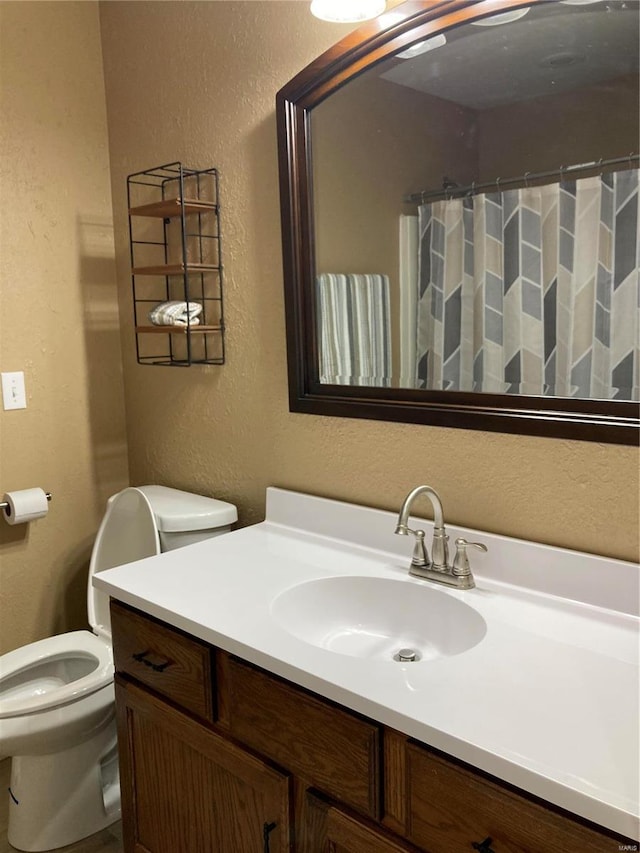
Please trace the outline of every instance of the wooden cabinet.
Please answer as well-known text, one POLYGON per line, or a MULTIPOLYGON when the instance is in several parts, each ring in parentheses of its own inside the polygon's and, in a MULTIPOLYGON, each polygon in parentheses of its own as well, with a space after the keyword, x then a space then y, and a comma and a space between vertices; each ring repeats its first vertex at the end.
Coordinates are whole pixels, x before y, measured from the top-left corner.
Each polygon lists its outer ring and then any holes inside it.
POLYGON ((118 680, 116 691, 120 751, 124 836, 126 853, 265 853, 286 853, 290 850, 289 777, 136 685, 118 680))
POLYGON ((229 731, 234 737, 261 754, 273 759, 324 792, 371 817, 378 817, 380 809, 380 791, 378 762, 381 740, 381 727, 309 694, 283 681, 234 659, 224 656, 225 678, 229 731))
POLYGON ((382 828, 373 826, 338 807, 311 792, 307 792, 303 822, 303 836, 301 853, 361 853, 421 853, 416 847, 393 837, 382 828))
POLYGON ((214 717, 214 699, 215 693, 212 681, 213 653, 208 645, 156 620, 138 613, 113 601, 111 607, 112 635, 117 639, 114 643, 114 659, 116 671, 133 678, 200 717, 212 721, 214 717))
POLYGON ((637 849, 632 841, 594 827, 410 739, 125 606, 113 602, 112 615, 125 846, 126 853, 338 853, 502 853, 598 853, 618 849, 637 849))
POLYGON ((430 853, 468 853, 474 844, 481 849, 483 841, 490 839, 484 846, 486 853, 491 849, 499 853, 596 853, 615 848, 613 842, 600 833, 558 814, 541 804, 438 754, 418 744, 408 742, 406 746, 407 812, 407 836, 417 844, 428 847, 430 853))

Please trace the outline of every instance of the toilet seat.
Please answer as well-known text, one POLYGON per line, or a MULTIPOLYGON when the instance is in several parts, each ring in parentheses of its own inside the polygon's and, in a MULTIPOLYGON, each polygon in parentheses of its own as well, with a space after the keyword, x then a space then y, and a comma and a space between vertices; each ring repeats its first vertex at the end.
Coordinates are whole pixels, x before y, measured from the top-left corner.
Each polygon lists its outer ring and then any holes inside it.
POLYGON ((89 623, 94 633, 111 644, 111 633, 109 595, 93 586, 93 577, 103 571, 161 553, 159 535, 153 510, 149 499, 142 490, 135 487, 128 487, 110 498, 107 505, 107 510, 97 533, 90 562, 87 595, 87 610, 89 623))
POLYGON ((108 685, 113 679, 113 656, 110 644, 88 631, 75 631, 40 640, 4 654, 1 659, 0 684, 0 720, 39 712, 75 701, 108 685))
POLYGON ((93 631, 77 631, 46 638, 11 651, 0 657, 0 720, 32 715, 76 702, 110 684, 114 673, 109 610, 109 596, 93 587, 92 580, 94 575, 108 568, 160 553, 160 543, 153 513, 148 498, 136 488, 127 488, 110 498, 94 544, 90 563, 88 583, 88 618, 93 631))

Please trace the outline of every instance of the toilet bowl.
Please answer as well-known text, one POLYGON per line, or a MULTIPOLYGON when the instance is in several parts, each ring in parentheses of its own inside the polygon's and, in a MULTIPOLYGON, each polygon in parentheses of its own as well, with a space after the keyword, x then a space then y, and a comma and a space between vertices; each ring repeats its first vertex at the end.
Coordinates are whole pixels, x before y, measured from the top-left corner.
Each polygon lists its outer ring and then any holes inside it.
POLYGON ((109 598, 92 586, 92 574, 226 532, 237 519, 237 510, 232 504, 160 486, 128 488, 110 498, 94 544, 90 563, 87 603, 91 631, 75 631, 38 641, 0 656, 0 757, 11 756, 8 839, 12 846, 23 851, 46 851, 71 844, 108 826, 120 817, 120 795, 117 756, 109 598))

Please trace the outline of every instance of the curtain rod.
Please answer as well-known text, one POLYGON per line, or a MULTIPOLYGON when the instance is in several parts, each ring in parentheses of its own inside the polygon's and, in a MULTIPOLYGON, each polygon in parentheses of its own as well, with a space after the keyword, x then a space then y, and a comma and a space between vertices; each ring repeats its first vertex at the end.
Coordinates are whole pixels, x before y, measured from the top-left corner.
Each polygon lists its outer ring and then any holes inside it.
POLYGON ((406 203, 421 204, 428 200, 445 199, 476 194, 488 189, 500 191, 507 185, 517 184, 528 186, 528 181, 535 181, 553 177, 560 177, 561 181, 565 176, 624 163, 628 163, 629 167, 640 159, 640 155, 632 153, 626 156, 583 163, 543 172, 534 173, 528 172, 521 176, 503 179, 499 177, 493 181, 478 183, 474 182, 467 186, 459 186, 445 176, 443 180, 443 187, 436 190, 427 190, 405 196, 403 200, 406 203))

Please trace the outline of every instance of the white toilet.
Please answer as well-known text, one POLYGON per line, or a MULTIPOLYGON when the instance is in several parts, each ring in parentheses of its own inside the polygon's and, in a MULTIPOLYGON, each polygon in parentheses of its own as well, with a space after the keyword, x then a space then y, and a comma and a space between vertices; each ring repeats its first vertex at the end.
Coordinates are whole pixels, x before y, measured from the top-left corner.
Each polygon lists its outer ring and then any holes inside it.
POLYGON ((88 618, 93 632, 77 631, 41 640, 0 656, 0 757, 12 756, 8 835, 11 846, 24 851, 45 851, 71 844, 113 823, 121 815, 113 682, 113 665, 108 596, 92 587, 92 574, 227 532, 238 517, 235 505, 161 486, 127 488, 110 498, 92 551, 88 587, 88 618))

